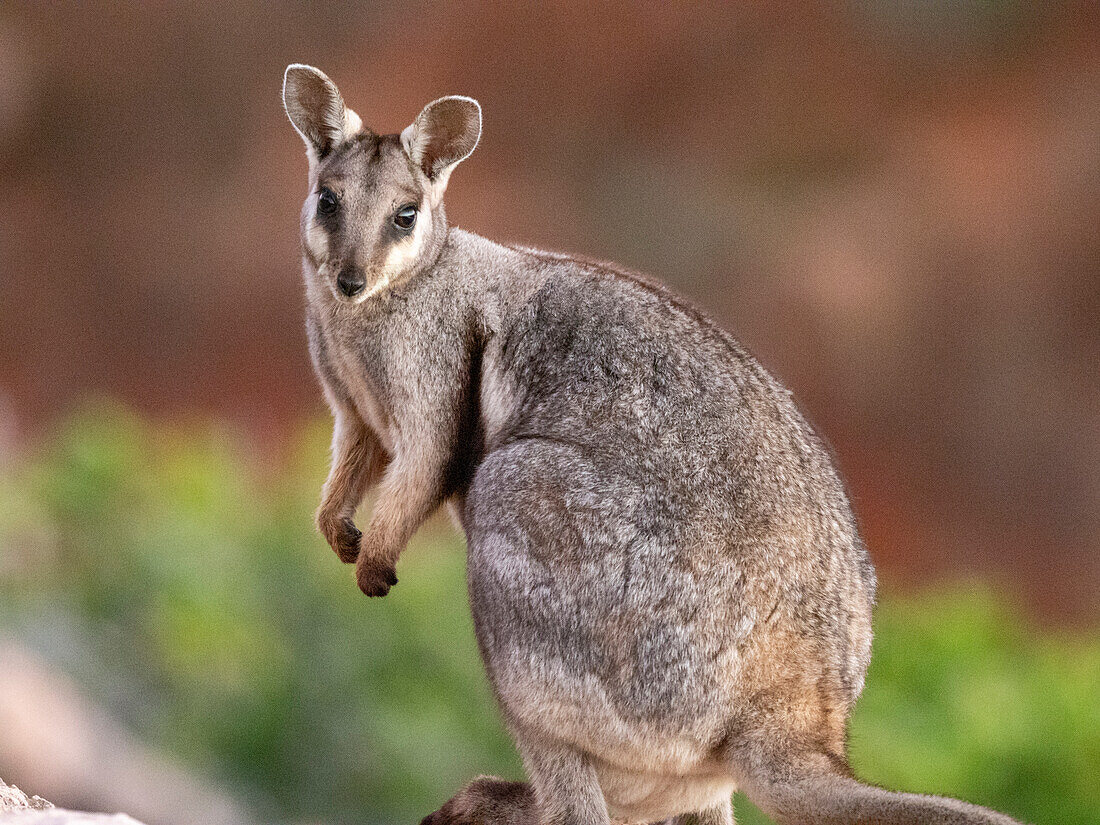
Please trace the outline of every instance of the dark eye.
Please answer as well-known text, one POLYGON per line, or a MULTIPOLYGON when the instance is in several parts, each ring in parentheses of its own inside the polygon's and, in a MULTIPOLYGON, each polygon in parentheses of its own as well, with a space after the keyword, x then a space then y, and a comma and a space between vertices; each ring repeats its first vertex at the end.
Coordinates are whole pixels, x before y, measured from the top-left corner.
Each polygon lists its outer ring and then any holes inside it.
POLYGON ((331 215, 337 210, 339 202, 336 194, 326 187, 323 187, 319 193, 317 205, 317 213, 324 215, 331 215))
POLYGON ((418 211, 415 205, 411 204, 407 204, 399 209, 394 215, 393 219, 394 225, 403 230, 409 230, 414 226, 418 211))

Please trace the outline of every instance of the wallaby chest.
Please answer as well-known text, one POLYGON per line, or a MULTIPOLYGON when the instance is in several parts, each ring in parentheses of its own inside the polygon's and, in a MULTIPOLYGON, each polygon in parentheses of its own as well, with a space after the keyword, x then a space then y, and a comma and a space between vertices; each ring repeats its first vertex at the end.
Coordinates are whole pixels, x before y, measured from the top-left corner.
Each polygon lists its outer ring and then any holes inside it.
POLYGON ((378 324, 358 316, 332 311, 329 307, 311 308, 310 317, 314 329, 311 334, 312 355, 317 373, 333 394, 348 401, 372 430, 389 453, 393 453, 395 446, 394 419, 387 391, 389 380, 386 350, 376 342, 378 324))
MULTIPOLYGON (((409 442, 432 432, 451 431, 458 441, 465 441, 471 403, 480 385, 480 345, 475 329, 476 323, 444 276, 399 288, 373 305, 354 307, 321 307, 313 312, 319 326, 320 356, 327 362, 317 368, 323 379, 328 373, 392 456, 409 442)), ((460 442, 448 445, 457 452, 466 449, 460 442)))

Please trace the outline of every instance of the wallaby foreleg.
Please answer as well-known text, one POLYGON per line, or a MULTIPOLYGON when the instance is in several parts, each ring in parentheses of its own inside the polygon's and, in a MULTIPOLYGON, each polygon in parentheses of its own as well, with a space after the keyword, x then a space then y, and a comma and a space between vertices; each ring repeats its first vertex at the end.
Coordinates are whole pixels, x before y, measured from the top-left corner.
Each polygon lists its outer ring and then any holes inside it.
POLYGON ((361 534, 353 522, 354 513, 369 488, 379 477, 386 464, 386 456, 377 439, 354 410, 340 406, 335 411, 331 468, 323 489, 322 500, 316 515, 316 525, 343 563, 353 563, 358 558, 361 534))
POLYGON ((384 596, 397 581, 395 567, 400 554, 415 531, 442 502, 444 480, 448 455, 441 449, 433 451, 432 442, 422 442, 404 454, 400 452, 389 465, 379 486, 379 492, 368 527, 360 542, 356 573, 359 587, 367 596, 384 596))

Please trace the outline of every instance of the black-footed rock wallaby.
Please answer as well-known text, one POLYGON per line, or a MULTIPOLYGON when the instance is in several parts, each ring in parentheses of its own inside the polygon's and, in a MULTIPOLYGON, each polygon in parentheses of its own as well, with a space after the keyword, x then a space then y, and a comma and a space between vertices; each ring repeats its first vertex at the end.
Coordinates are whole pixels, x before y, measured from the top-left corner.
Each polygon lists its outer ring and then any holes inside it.
POLYGON ((413 532, 440 505, 448 502, 467 536, 469 595, 481 652, 497 699, 524 760, 530 783, 479 778, 424 821, 433 825, 603 825, 611 821, 731 824, 731 794, 738 788, 781 823, 939 823, 1009 825, 1009 817, 957 800, 886 791, 855 780, 846 759, 846 726, 869 663, 875 576, 830 454, 783 388, 737 341, 699 311, 643 277, 606 264, 497 243, 447 225, 442 199, 449 175, 480 141, 481 109, 470 97, 447 97, 431 102, 399 136, 367 130, 322 71, 295 63, 284 74, 284 104, 309 158, 309 190, 300 216, 310 353, 335 419, 332 464, 317 517, 318 527, 367 595, 382 596, 396 583, 395 562, 413 532), (373 485, 378 496, 365 533, 352 523, 355 509, 373 485))

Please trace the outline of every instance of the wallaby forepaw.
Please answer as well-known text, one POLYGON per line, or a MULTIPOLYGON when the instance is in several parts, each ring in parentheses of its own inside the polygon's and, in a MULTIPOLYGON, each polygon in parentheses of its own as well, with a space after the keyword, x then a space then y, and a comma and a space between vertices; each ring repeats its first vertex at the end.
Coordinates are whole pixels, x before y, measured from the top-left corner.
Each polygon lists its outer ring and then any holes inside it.
POLYGON ((354 564, 356 559, 359 559, 359 542, 363 540, 363 531, 356 527, 350 518, 345 518, 341 530, 337 536, 337 542, 333 548, 344 564, 354 564))
POLYGON ((344 518, 341 523, 340 528, 335 537, 333 548, 342 562, 347 563, 355 563, 358 559, 362 533, 354 524, 350 518, 344 518))
POLYGON ((357 560, 362 537, 362 533, 355 525, 351 518, 347 516, 331 519, 323 515, 318 515, 318 528, 342 562, 347 563, 353 563, 357 560))
POLYGON ((356 559, 359 559, 359 545, 363 538, 363 531, 356 527, 350 518, 340 519, 340 525, 335 532, 332 538, 332 549, 335 550, 344 564, 354 564, 356 559))
POLYGON ((398 582, 394 566, 391 562, 383 561, 366 561, 361 559, 357 566, 356 575, 359 588, 366 596, 377 597, 385 596, 391 587, 398 582))

